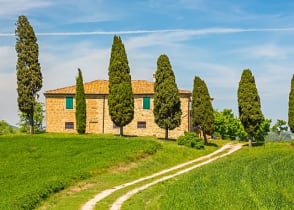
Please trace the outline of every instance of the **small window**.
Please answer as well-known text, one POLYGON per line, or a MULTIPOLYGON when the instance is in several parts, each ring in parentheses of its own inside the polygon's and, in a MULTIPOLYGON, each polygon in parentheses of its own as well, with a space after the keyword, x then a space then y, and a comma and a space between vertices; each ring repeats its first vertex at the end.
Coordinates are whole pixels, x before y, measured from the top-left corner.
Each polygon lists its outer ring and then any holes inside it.
POLYGON ((150 97, 146 96, 144 97, 143 98, 143 109, 150 109, 150 97))
POLYGON ((137 124, 137 128, 146 128, 146 122, 144 121, 138 121, 137 124))
POLYGON ((74 122, 65 122, 65 129, 74 129, 74 122))
POLYGON ((66 99, 66 109, 73 109, 73 97, 71 96, 67 96, 66 99))

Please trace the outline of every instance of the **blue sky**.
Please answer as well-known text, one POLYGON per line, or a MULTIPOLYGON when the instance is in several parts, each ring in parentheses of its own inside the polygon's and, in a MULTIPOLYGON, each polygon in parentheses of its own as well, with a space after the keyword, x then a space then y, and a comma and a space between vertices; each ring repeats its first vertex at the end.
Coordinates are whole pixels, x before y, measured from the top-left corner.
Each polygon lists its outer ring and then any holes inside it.
POLYGON ((0 118, 14 125, 18 122, 17 110, 16 75, 16 60, 14 31, 16 22, 19 15, 26 15, 34 29, 38 39, 39 49, 39 59, 44 77, 40 100, 44 101, 43 93, 47 90, 75 84, 75 78, 77 74, 77 68, 82 68, 84 83, 97 79, 107 79, 110 51, 114 34, 120 35, 125 45, 131 71, 132 79, 144 79, 152 81, 152 75, 156 68, 156 61, 160 54, 167 54, 169 58, 176 76, 178 88, 192 90, 194 77, 199 76, 206 82, 211 96, 214 98, 213 107, 219 110, 230 107, 237 116, 237 93, 238 85, 243 69, 250 68, 254 76, 261 100, 262 110, 266 118, 271 118, 275 123, 277 119, 288 120, 288 101, 291 79, 294 72, 294 2, 289 0, 249 0, 245 1, 237 0, 180 0, 176 1, 160 0, 130 0, 126 1, 112 0, 66 0, 62 1, 54 0, 0 0, 1 7, 0 16, 0 118))

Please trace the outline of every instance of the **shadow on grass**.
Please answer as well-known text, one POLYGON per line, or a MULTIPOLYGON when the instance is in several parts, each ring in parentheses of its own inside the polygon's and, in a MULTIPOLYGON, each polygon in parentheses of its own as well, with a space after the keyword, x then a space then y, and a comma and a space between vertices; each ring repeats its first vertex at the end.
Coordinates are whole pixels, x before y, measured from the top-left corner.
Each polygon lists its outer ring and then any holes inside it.
POLYGON ((264 142, 253 142, 252 145, 254 147, 264 146, 265 145, 264 142))
POLYGON ((158 140, 165 141, 170 141, 175 142, 177 140, 175 139, 170 139, 172 138, 167 139, 163 138, 158 138, 158 140))
POLYGON ((137 135, 126 135, 114 134, 114 136, 119 137, 125 138, 129 138, 138 137, 137 135))
MULTIPOLYGON (((263 142, 252 142, 252 147, 258 147, 265 146, 265 143, 263 142)), ((243 145, 246 147, 249 147, 249 144, 248 143, 243 145)))
POLYGON ((210 142, 209 142, 204 146, 209 146, 218 147, 218 145, 214 143, 210 142))

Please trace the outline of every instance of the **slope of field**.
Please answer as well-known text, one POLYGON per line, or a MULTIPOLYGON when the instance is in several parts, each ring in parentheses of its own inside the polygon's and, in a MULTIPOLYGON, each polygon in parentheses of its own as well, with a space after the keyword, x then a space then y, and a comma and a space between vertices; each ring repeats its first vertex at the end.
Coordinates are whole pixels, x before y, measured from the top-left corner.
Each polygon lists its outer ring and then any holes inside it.
POLYGON ((36 206, 39 202, 47 197, 51 194, 59 191, 79 180, 85 179, 93 175, 101 173, 106 169, 121 163, 125 163, 139 159, 149 154, 152 154, 162 147, 160 143, 142 138, 137 137, 125 138, 110 136, 87 135, 83 136, 78 135, 46 134, 32 136, 28 135, 0 136, 0 209, 31 209, 36 206))
POLYGON ((243 149, 235 154, 219 160, 173 180, 162 183, 144 191, 135 196, 125 203, 122 209, 293 209, 294 203, 294 147, 289 143, 268 143, 264 146, 243 149))

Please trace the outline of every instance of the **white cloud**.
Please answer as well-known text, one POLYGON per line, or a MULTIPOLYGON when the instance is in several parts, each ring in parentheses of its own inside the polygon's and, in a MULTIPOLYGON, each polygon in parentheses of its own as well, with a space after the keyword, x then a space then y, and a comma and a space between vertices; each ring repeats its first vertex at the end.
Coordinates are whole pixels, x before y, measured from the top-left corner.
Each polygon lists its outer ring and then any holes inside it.
POLYGON ((17 102, 16 79, 16 74, 6 74, 0 73, 0 94, 1 98, 0 109, 0 120, 8 120, 8 122, 14 125, 18 122, 17 109, 18 111, 17 102))
MULTIPOLYGON (((234 62, 229 64, 220 59, 211 61, 211 58, 215 56, 214 48, 202 48, 187 44, 187 40, 191 39, 195 36, 203 36, 209 34, 218 34, 252 32, 259 31, 263 32, 283 30, 293 31, 293 28, 283 29, 245 29, 223 28, 210 28, 198 30, 179 30, 164 31, 160 30, 144 31, 120 31, 123 35, 123 39, 126 49, 133 79, 152 79, 152 74, 156 69, 156 63, 158 56, 162 53, 168 54, 175 73, 179 88, 192 89, 194 76, 197 75, 205 80, 210 92, 211 96, 215 98, 214 105, 217 109, 227 108, 231 108, 235 110, 237 102, 237 90, 238 84, 243 68, 242 63, 234 62)), ((95 40, 87 40, 76 42, 64 42, 61 46, 57 36, 55 41, 42 38, 40 45, 40 61, 44 78, 41 94, 48 89, 53 89, 75 84, 75 79, 77 72, 77 67, 82 69, 85 82, 97 79, 107 79, 108 68, 110 53, 111 43, 106 47, 99 47, 95 40)), ((274 106, 285 107, 289 85, 285 81, 285 77, 288 78, 294 67, 289 60, 287 64, 281 65, 281 63, 271 64, 253 64, 253 71, 261 98, 267 113, 271 113, 266 102, 271 102, 270 106, 273 106, 273 98, 282 96, 283 101, 274 106)), ((0 70, 6 69, 11 74, 1 74, 0 83, 1 96, 3 95, 6 99, 5 104, 1 105, 2 110, 9 109, 10 114, 1 111, 0 116, 15 121, 17 115, 15 73, 15 66, 16 56, 14 47, 1 46, 0 53, 1 60, 6 61, 0 63, 0 70)), ((230 56, 227 60, 238 57, 242 62, 246 55, 255 50, 256 55, 250 53, 250 55, 272 58, 279 56, 286 59, 292 51, 277 44, 266 44, 249 47, 240 50, 238 55, 234 57, 229 53, 233 51, 228 47, 221 52, 230 56)), ((97 34, 111 35, 115 32, 98 32, 97 34)), ((58 34, 68 36, 78 34, 58 34)), ((274 116, 273 112, 269 117, 274 116)), ((92 35, 86 33, 83 35, 92 35)), ((278 108, 270 108, 273 110, 278 108)))
POLYGON ((275 59, 275 60, 279 59, 279 60, 288 58, 289 55, 294 53, 294 50, 290 49, 287 47, 283 47, 280 45, 273 43, 264 43, 266 44, 256 45, 252 46, 243 48, 244 49, 233 50, 232 54, 233 53, 236 53, 240 55, 242 55, 242 57, 247 57, 257 59, 263 58, 270 59, 275 59))
POLYGON ((93 47, 89 47, 88 44, 84 44, 84 48, 82 44, 69 48, 67 56, 65 57, 61 56, 58 54, 53 53, 49 50, 44 52, 40 55, 40 62, 42 66, 42 70, 44 75, 44 86, 43 90, 53 89, 75 84, 75 79, 77 75, 77 68, 80 68, 82 70, 83 76, 85 82, 97 79, 107 79, 107 72, 110 53, 109 49, 96 49, 93 47))
POLYGON ((0 16, 12 16, 17 14, 18 15, 21 13, 31 9, 46 7, 52 4, 51 3, 51 2, 47 0, 41 0, 43 1, 35 0, 19 0, 15 1, 7 0, 0 0, 1 8, 0 12, 0 16))
MULTIPOLYGON (((106 35, 116 35, 114 34, 123 35, 131 35, 150 34, 151 41, 158 43, 162 40, 167 39, 169 40, 174 39, 180 41, 186 40, 192 37, 199 36, 211 35, 226 34, 245 33, 264 32, 264 33, 268 32, 294 32, 294 27, 286 27, 284 28, 214 28, 192 29, 169 29, 147 30, 132 30, 110 31, 90 31, 68 32, 44 32, 36 33, 37 36, 83 36, 106 35)), ((0 36, 7 37, 16 36, 12 33, 0 33, 0 36)), ((138 37, 137 40, 140 41, 141 37, 138 37)), ((146 37, 143 38, 146 39, 146 37)))
POLYGON ((16 53, 14 47, 10 46, 0 46, 0 56, 1 60, 0 65, 0 73, 7 72, 13 72, 11 71, 15 70, 16 58, 16 53))

